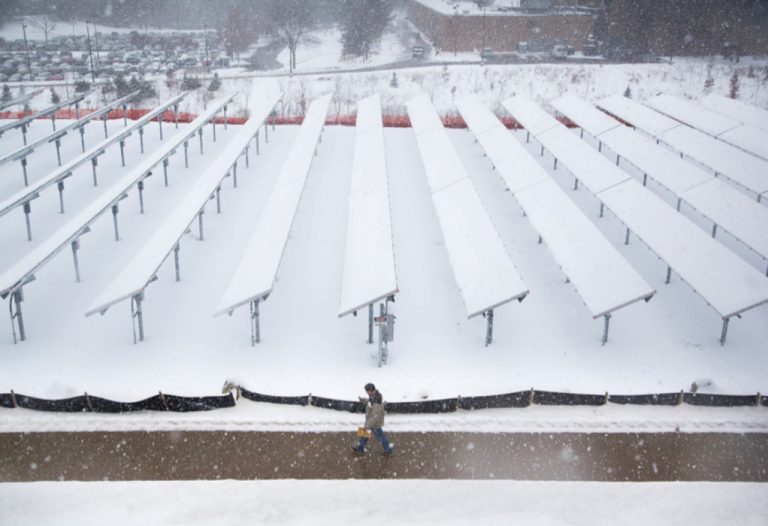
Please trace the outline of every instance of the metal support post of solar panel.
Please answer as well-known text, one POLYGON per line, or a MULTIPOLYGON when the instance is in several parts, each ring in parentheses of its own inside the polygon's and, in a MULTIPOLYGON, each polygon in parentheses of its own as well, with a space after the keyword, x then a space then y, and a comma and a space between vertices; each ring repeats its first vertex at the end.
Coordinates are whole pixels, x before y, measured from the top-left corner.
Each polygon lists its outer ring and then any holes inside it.
POLYGON ((409 100, 407 104, 408 111, 433 202, 456 284, 461 293, 468 319, 480 315, 485 316, 487 321, 486 346, 492 342, 493 335, 492 314, 495 309, 515 299, 522 301, 529 291, 509 256, 503 243, 476 190, 450 140, 428 96, 424 95, 409 100))
POLYGON ((758 157, 764 160, 768 160, 768 131, 752 125, 744 123, 737 119, 729 117, 684 99, 664 94, 660 94, 645 101, 644 104, 661 113, 680 122, 758 157))
MULTIPOLYGON (((35 249, 0 275, 0 297, 4 299, 10 297, 12 302, 19 298, 23 299, 22 288, 35 278, 36 273, 61 251, 78 240, 80 236, 90 231, 90 225, 108 210, 112 211, 116 237, 118 239, 117 220, 120 201, 125 198, 130 190, 151 173, 155 166, 174 154, 180 145, 194 135, 215 117, 218 112, 235 97, 236 91, 226 97, 216 100, 209 104, 209 109, 195 119, 187 128, 180 130, 167 140, 162 145, 84 209, 48 238, 40 243, 35 249)), ((15 321, 21 322, 21 300, 16 302, 16 316, 11 306, 11 320, 13 328, 14 342, 16 344, 16 328, 15 321)), ((23 333, 21 339, 26 338, 23 333)))
POLYGON ((247 242, 239 263, 213 315, 232 314, 238 308, 247 304, 250 308, 251 345, 261 342, 261 335, 259 307, 271 295, 293 222, 325 122, 331 95, 326 95, 314 101, 310 106, 257 222, 253 232, 247 242))
MULTIPOLYGON (((343 276, 338 317, 342 317, 364 309, 372 313, 374 305, 381 301, 382 309, 388 313, 388 305, 398 291, 393 245, 389 195, 385 156, 380 97, 376 94, 358 102, 352 170, 349 197, 343 276)), ((386 363, 388 354, 387 339, 380 334, 379 366, 386 363)), ((368 316, 368 343, 372 343, 373 317, 368 316)), ((386 318, 379 323, 386 323, 386 318)))
POLYGON ((633 165, 644 174, 643 185, 650 177, 678 198, 678 205, 685 203, 713 222, 712 232, 713 238, 719 227, 728 232, 764 259, 768 261, 768 209, 737 189, 655 143, 652 139, 632 131, 590 104, 573 96, 567 95, 552 101, 550 105, 611 149, 614 153, 633 165))
MULTIPOLYGON (((0 166, 10 161, 17 160, 21 161, 25 187, 28 185, 27 168, 27 157, 36 150, 35 149, 44 144, 54 142, 56 146, 58 165, 62 165, 60 150, 60 139, 74 129, 79 129, 82 135, 84 132, 84 126, 93 119, 102 116, 105 118, 105 138, 106 136, 106 117, 109 111, 118 106, 127 104, 128 101, 137 95, 140 91, 136 90, 130 94, 115 101, 103 107, 98 110, 72 122, 48 135, 39 139, 28 145, 22 147, 0 159, 0 166)), ((85 152, 85 143, 82 141, 82 148, 85 152)))
POLYGON ((697 130, 695 130, 648 107, 621 96, 611 96, 597 101, 597 106, 651 136, 658 141, 666 144, 674 150, 709 169, 714 175, 725 177, 756 196, 757 202, 768 190, 768 162, 697 130))
MULTIPOLYGON (((543 133, 537 137, 555 157, 559 158, 575 177, 590 181, 584 184, 627 228, 627 235, 631 230, 667 265, 668 273, 672 270, 710 305, 724 321, 720 341, 724 345, 728 320, 746 311, 768 302, 768 282, 762 274, 710 236, 638 182, 633 179, 562 125, 560 133, 554 128, 543 133), (603 173, 600 182, 604 183, 613 178, 613 184, 593 185, 592 176, 598 172, 603 173)), ((503 102, 506 108, 518 122, 525 126, 525 115, 535 112, 529 107, 523 112, 517 112, 518 107, 536 105, 520 96, 503 102)))
MULTIPOLYGON (((32 239, 31 225, 30 220, 31 202, 38 197, 43 190, 57 183, 61 194, 64 189, 63 181, 70 177, 76 169, 90 161, 93 171, 95 183, 97 160, 109 147, 119 143, 123 149, 125 139, 132 135, 135 130, 140 130, 153 119, 161 115, 172 106, 177 106, 182 99, 189 93, 185 92, 151 111, 124 129, 102 141, 87 151, 46 175, 0 203, 0 217, 21 206, 24 208, 28 240, 32 239)), ((60 200, 62 204, 61 210, 63 214, 63 194, 60 200)))
POLYGON ((476 95, 458 101, 457 106, 462 116, 529 220, 532 226, 546 243, 553 257, 579 295, 594 319, 604 317, 602 344, 607 342, 609 321, 613 312, 641 300, 649 301, 656 292, 619 253, 595 226, 480 100, 476 95))
MULTIPOLYGON (((62 109, 73 105, 79 109, 79 103, 90 93, 83 93, 65 101, 52 105, 41 110, 11 122, 0 127, 0 137, 6 132, 18 128, 22 131, 24 145, 26 145, 26 132, 29 125, 36 120, 51 115, 52 131, 56 131, 55 122, 55 118, 56 112, 62 109)), ((18 100, 25 102, 29 100, 21 96, 18 100)), ((42 90, 39 90, 35 93, 39 93, 42 90)))
POLYGON ((134 331, 134 343, 144 340, 145 335, 142 305, 145 300, 145 291, 149 284, 156 279, 159 269, 173 251, 176 270, 176 280, 180 281, 179 251, 181 240, 196 218, 201 217, 201 212, 211 197, 219 194, 223 179, 233 173, 240 157, 244 155, 251 141, 255 136, 282 95, 262 99, 252 98, 250 112, 251 116, 209 167, 203 173, 179 204, 156 229, 154 233, 109 285, 92 303, 84 315, 89 316, 97 313, 104 315, 111 306, 130 298, 134 307, 132 312, 137 324, 138 331, 134 331))

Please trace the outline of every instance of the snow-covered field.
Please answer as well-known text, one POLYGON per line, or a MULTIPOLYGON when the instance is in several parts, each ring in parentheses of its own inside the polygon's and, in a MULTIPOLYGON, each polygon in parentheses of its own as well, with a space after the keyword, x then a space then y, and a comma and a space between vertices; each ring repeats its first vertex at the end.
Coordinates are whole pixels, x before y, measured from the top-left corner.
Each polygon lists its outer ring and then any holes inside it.
POLYGON ((607 526, 649 524, 694 524, 701 526, 732 524, 747 526, 763 525, 768 514, 768 487, 764 484, 730 483, 604 483, 481 481, 427 481, 405 480, 379 481, 287 481, 108 482, 50 482, 8 485, 0 489, 0 522, 15 526, 52 524, 86 526, 108 523, 116 526, 137 524, 174 525, 280 524, 285 525, 326 524, 432 524, 463 525, 520 524, 550 526, 607 526))
MULTIPOLYGON (((611 214, 599 220, 597 202, 584 190, 572 191, 572 179, 563 168, 553 171, 550 157, 540 158, 533 140, 527 147, 603 233, 658 292, 651 302, 632 305, 614 315, 608 345, 600 346, 602 322, 590 316, 469 132, 455 129, 448 133, 516 265, 532 292, 525 301, 496 309, 494 344, 484 348, 485 321, 467 319, 451 271, 411 129, 385 129, 395 253, 400 289, 394 311, 398 318, 388 366, 376 368, 375 346, 366 344, 366 317, 337 319, 354 129, 327 126, 315 158, 272 295, 261 308, 262 343, 252 348, 246 308, 220 319, 212 316, 296 134, 296 126, 279 126, 246 171, 241 160, 237 189, 225 179, 220 216, 211 201, 205 213, 205 241, 198 241, 196 225, 181 243, 181 283, 175 283, 172 257, 149 287, 144 305, 146 342, 133 344, 129 303, 115 305, 104 316, 84 317, 84 312, 176 206, 237 131, 218 127, 217 143, 205 129, 205 156, 192 144, 189 169, 185 169, 181 152, 171 159, 169 187, 158 173, 146 180, 143 215, 134 189, 120 205, 120 241, 116 243, 110 214, 105 214, 80 241, 81 284, 75 282, 71 252, 62 251, 25 287, 24 310, 28 341, 13 345, 8 315, 0 316, 0 390, 54 399, 87 393, 127 402, 162 392, 189 396, 219 393, 224 380, 232 380, 258 392, 286 395, 313 394, 353 400, 366 381, 376 382, 389 402, 490 394, 534 388, 572 392, 630 394, 688 390, 694 380, 711 393, 750 394, 768 391, 768 305, 732 321, 726 346, 719 346, 720 317, 679 278, 664 286, 665 266, 639 241, 624 247, 623 227, 611 214)), ((462 481, 313 481, 227 482, 157 483, 41 483, 0 485, 0 524, 182 523, 194 524, 342 522, 488 524, 519 522, 530 524, 763 524, 768 513, 765 484, 661 483, 628 484, 462 481)), ((726 94, 733 70, 741 72, 741 100, 767 108, 765 62, 677 61, 672 64, 590 66, 560 65, 427 68, 397 71, 398 86, 391 86, 392 72, 329 74, 256 82, 252 93, 250 79, 225 79, 222 93, 235 86, 242 91, 235 106, 240 113, 267 92, 287 91, 287 104, 277 109, 284 115, 300 114, 302 103, 334 90, 330 116, 354 114, 357 99, 381 91, 385 113, 403 115, 409 97, 426 91, 442 114, 456 114, 454 101, 476 91, 500 115, 502 99, 519 93, 544 103, 568 91, 591 101, 630 88, 635 99, 661 92, 698 98, 710 73, 714 79, 713 92, 726 94)), ((423 416, 393 415, 386 423, 391 430, 568 431, 669 430, 765 432, 768 422, 766 408, 634 407, 610 405, 596 408, 540 407, 423 416)), ((317 409, 242 402, 233 408, 198 414, 67 415, 0 409, 2 431, 188 429, 353 429, 360 416, 317 409)), ((52 186, 32 203, 33 241, 27 242, 22 210, 0 217, 0 273, 31 251, 141 160, 136 136, 127 140, 128 167, 122 168, 117 146, 99 158, 100 185, 94 188, 88 165, 66 180, 66 214, 59 214, 58 194, 52 186)), ((56 167, 55 148, 47 144, 30 157, 30 181, 38 180, 56 167)), ((16 162, 0 167, 0 200, 22 189, 21 167, 16 162)), ((717 239, 762 271, 765 263, 725 233, 717 239)), ((16 130, 0 138, 1 155, 22 145, 16 130)), ((63 139, 64 161, 81 152, 76 135, 63 139)), ((161 144, 155 124, 145 131, 147 153, 161 144)), ((86 141, 92 145, 102 137, 100 123, 86 127, 86 141)), ((181 109, 197 113, 205 101, 196 93, 181 109)), ((48 134, 50 122, 33 123, 29 139, 48 134)), ((707 230, 708 222, 684 207, 683 213, 707 230)), ((157 81, 161 99, 177 89, 157 81)), ((32 105, 43 108, 51 95, 45 92, 32 105)), ((672 196, 651 185, 651 189, 674 206, 672 196)), ((111 121, 110 132, 120 130, 122 121, 111 121)), ((524 143, 525 132, 509 132, 524 143)))
MULTIPOLYGON (((487 66, 469 65, 429 66, 416 68, 353 73, 329 72, 276 78, 279 88, 286 93, 286 103, 277 108, 279 115, 290 116, 301 115, 306 104, 317 96, 334 91, 330 114, 334 116, 355 115, 356 101, 374 93, 381 93, 383 112, 388 115, 406 115, 405 104, 410 97, 426 92, 441 114, 456 114, 455 101, 475 92, 499 114, 503 114, 501 100, 516 95, 523 95, 544 104, 568 92, 590 101, 630 90, 632 99, 643 100, 662 93, 693 99, 697 99, 709 93, 729 95, 730 81, 735 71, 739 78, 739 101, 768 109, 768 59, 746 57, 738 64, 717 58, 694 59, 674 57, 671 63, 586 65, 581 64, 491 65, 487 66), (713 79, 710 87, 705 86, 708 78, 713 79), (393 86, 393 73, 398 82, 393 86)), ((323 40, 314 51, 311 44, 297 55, 300 74, 303 66, 314 62, 319 66, 332 63, 344 68, 347 62, 338 63, 339 54, 325 52, 332 43, 323 40)), ((218 94, 234 90, 249 94, 252 80, 247 75, 268 78, 269 74, 228 72, 221 72, 222 87, 218 94)), ((132 107, 148 108, 180 93, 180 82, 158 77, 152 81, 159 98, 133 103, 132 107)), ((196 92, 181 104, 180 111, 198 113, 206 101, 206 93, 203 89, 196 92)), ((47 89, 31 101, 32 109, 41 109, 50 105, 51 92, 47 89)), ((83 102, 82 107, 98 108, 103 104, 101 94, 93 93, 83 102)), ((248 103, 245 97, 240 97, 231 107, 232 115, 243 115, 248 103)), ((54 87, 63 100, 74 95, 74 88, 71 84, 54 87)), ((13 83, 9 83, 14 97, 19 90, 13 83)), ((371 55, 370 62, 378 61, 377 55, 371 55)), ((207 87, 209 81, 203 80, 203 88, 207 87)))
MULTIPOLYGON (((365 381, 376 381, 390 401, 490 394, 535 388, 573 392, 626 394, 686 391, 695 380, 714 393, 747 394, 767 391, 768 356, 762 351, 768 338, 767 305, 753 310, 731 324, 727 345, 719 346, 720 317, 679 278, 664 286, 665 266, 640 242, 624 246, 623 226, 613 217, 597 218, 598 203, 585 191, 571 191, 572 180, 563 169, 551 173, 608 238, 658 292, 652 302, 635 304, 614 315, 608 345, 600 346, 602 321, 593 319, 534 232, 469 132, 455 129, 449 135, 531 293, 523 303, 508 304, 496 310, 494 344, 484 348, 485 320, 467 320, 445 251, 411 129, 385 129, 385 141, 390 187, 396 261, 400 290, 394 308, 397 318, 396 339, 391 345, 389 366, 375 368, 375 346, 366 344, 366 317, 337 319, 354 128, 327 126, 304 192, 272 296, 261 307, 262 344, 251 348, 247 309, 240 309, 230 317, 212 317, 297 130, 295 126, 279 127, 246 171, 242 165, 237 190, 227 178, 222 192, 223 212, 218 215, 212 202, 205 215, 205 242, 196 240, 196 226, 181 244, 181 283, 174 282, 173 258, 169 259, 147 291, 144 307, 146 341, 134 346, 129 303, 114 306, 103 316, 84 317, 84 312, 179 201, 236 130, 219 128, 219 142, 211 143, 208 129, 206 155, 191 147, 190 169, 184 169, 180 154, 171 159, 169 188, 156 176, 145 181, 145 214, 141 215, 135 190, 120 206, 120 242, 115 242, 110 213, 102 217, 82 240, 80 263, 83 283, 75 283, 71 254, 63 252, 47 265, 25 289, 24 314, 29 340, 14 346, 9 319, 0 325, 0 388, 49 399, 88 393, 118 400, 139 399, 159 391, 183 395, 216 394, 226 378, 260 392, 285 395, 312 394, 351 399, 365 381)), ((4 270, 34 248, 128 169, 119 166, 119 147, 100 158, 101 185, 94 188, 87 165, 66 181, 66 215, 58 214, 58 193, 51 187, 32 203, 33 242, 27 242, 21 209, 0 220, 0 265, 4 270)), ((30 178, 34 181, 56 166, 54 147, 41 148, 30 159, 30 178)), ((6 196, 22 188, 21 168, 14 162, 0 168, 0 194, 6 196)), ((718 239, 760 269, 762 261, 725 234, 718 239)), ((79 142, 71 136, 62 142, 65 160, 79 152, 79 142)), ((128 139, 129 162, 139 161, 137 140, 128 139)), ((158 144, 157 126, 150 126, 147 138, 148 149, 158 144)), ((48 132, 49 122, 34 124, 31 135, 48 132)), ((100 132, 99 125, 91 125, 85 136, 93 142, 100 132)), ((2 139, 5 148, 21 138, 9 134, 2 139)), ((683 211, 706 229, 709 225, 693 212, 683 211)), ((528 150, 536 156, 539 148, 532 141, 528 150)), ((118 130, 123 122, 113 121, 110 129, 118 130)), ((551 171, 551 158, 540 160, 551 171)), ((525 132, 511 132, 524 142, 525 132)), ((672 196, 655 189, 672 204, 672 196)))

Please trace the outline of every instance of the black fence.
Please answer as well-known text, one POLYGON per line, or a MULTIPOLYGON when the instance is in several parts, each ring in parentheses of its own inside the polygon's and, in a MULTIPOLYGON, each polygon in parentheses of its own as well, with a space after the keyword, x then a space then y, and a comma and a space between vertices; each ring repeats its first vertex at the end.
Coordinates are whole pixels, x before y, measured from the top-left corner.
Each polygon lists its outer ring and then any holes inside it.
MULTIPOLYGON (((522 408, 533 405, 580 406, 599 406, 608 404, 631 405, 653 405, 674 406, 684 404, 698 406, 721 407, 768 406, 768 400, 760 395, 728 395, 693 393, 688 392, 632 395, 586 394, 564 393, 532 390, 485 396, 464 397, 408 402, 385 402, 385 412, 392 414, 432 414, 454 412, 458 410, 472 410, 496 408, 522 408)), ((153 411, 186 412, 204 411, 235 406, 236 400, 232 393, 217 396, 185 397, 160 393, 146 399, 133 402, 120 402, 88 395, 56 400, 50 400, 14 393, 0 393, 0 408, 22 408, 43 411, 66 412, 122 413, 148 410, 153 411)), ((341 400, 310 395, 300 396, 278 396, 256 393, 239 386, 229 385, 238 396, 256 402, 289 405, 311 406, 354 413, 364 413, 365 405, 358 401, 341 400)))
POLYGON ((198 397, 184 397, 160 393, 154 396, 134 402, 119 402, 85 394, 81 396, 63 399, 50 400, 12 393, 0 393, 0 406, 10 408, 16 407, 41 411, 66 412, 122 413, 149 410, 156 411, 189 412, 205 411, 235 406, 235 398, 231 393, 226 395, 198 397))

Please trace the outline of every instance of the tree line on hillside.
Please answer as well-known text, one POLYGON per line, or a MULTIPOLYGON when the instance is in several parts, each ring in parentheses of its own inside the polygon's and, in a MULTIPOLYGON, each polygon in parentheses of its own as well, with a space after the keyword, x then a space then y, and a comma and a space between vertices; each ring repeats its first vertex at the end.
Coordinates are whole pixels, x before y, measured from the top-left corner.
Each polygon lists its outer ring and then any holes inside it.
POLYGON ((697 56, 721 54, 735 58, 743 54, 763 54, 768 52, 768 1, 758 0, 604 0, 605 8, 596 24, 596 36, 603 41, 605 51, 616 55, 608 58, 633 60, 662 55, 688 55, 697 56))

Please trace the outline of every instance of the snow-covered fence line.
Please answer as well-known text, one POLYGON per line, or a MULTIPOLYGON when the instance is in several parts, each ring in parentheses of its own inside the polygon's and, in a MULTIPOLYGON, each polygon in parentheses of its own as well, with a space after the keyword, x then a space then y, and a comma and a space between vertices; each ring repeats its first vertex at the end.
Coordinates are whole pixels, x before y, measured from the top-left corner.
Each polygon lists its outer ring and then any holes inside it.
MULTIPOLYGON (((753 395, 728 395, 691 392, 627 395, 564 393, 531 389, 523 391, 483 396, 474 396, 407 402, 385 402, 385 412, 392 414, 431 414, 495 408, 524 408, 533 405, 582 406, 602 406, 610 403, 622 405, 651 405, 674 406, 683 404, 698 406, 723 407, 768 406, 768 398, 762 397, 760 393, 753 395)), ((38 411, 65 412, 125 413, 145 410, 179 412, 205 411, 235 406, 240 397, 252 402, 307 406, 353 413, 364 413, 366 407, 358 401, 341 400, 312 395, 292 396, 279 396, 257 393, 240 386, 227 383, 224 390, 236 389, 237 397, 231 391, 223 395, 188 397, 165 394, 161 391, 156 395, 136 402, 120 402, 90 395, 86 392, 82 396, 53 400, 34 397, 16 393, 0 393, 0 407, 29 409, 38 411)))

